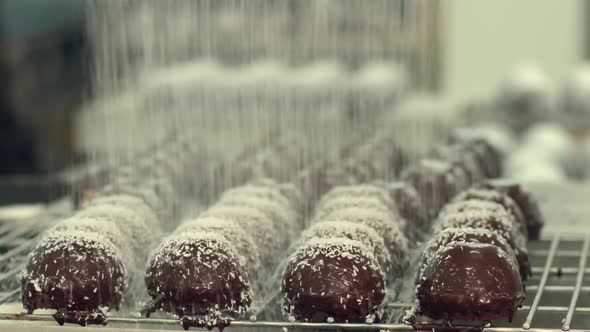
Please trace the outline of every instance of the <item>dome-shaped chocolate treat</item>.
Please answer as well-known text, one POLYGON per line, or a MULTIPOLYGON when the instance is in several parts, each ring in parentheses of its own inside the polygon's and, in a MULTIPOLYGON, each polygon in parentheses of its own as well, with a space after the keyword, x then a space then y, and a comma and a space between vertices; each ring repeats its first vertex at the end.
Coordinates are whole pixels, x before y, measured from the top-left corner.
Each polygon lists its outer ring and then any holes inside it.
POLYGON ((396 221, 391 219, 391 215, 380 211, 375 211, 363 208, 347 208, 335 211, 325 217, 324 220, 334 220, 351 222, 365 225, 373 229, 382 237, 385 244, 385 248, 389 251, 393 262, 393 267, 390 274, 393 278, 400 276, 407 264, 407 258, 408 242, 400 226, 396 221))
POLYGON ((361 185, 337 186, 324 195, 316 207, 319 211, 324 206, 330 203, 331 201, 343 198, 374 198, 392 210, 396 210, 396 205, 386 189, 376 185, 370 185, 365 184, 361 185))
POLYGON ((91 206, 75 214, 74 217, 77 218, 92 219, 111 222, 119 226, 119 228, 127 237, 127 243, 136 254, 141 256, 140 260, 145 260, 148 251, 155 246, 160 235, 160 230, 156 227, 147 224, 145 219, 129 208, 123 206, 111 205, 98 205, 91 206))
POLYGON ((453 197, 468 186, 469 183, 467 175, 463 169, 454 166, 450 163, 445 161, 433 159, 422 159, 419 163, 405 170, 401 178, 415 187, 427 209, 430 217, 432 217, 436 215, 441 207, 453 197))
POLYGON ((133 249, 128 238, 118 225, 111 220, 98 218, 92 218, 78 217, 74 216, 60 221, 47 231, 47 234, 73 231, 86 232, 92 234, 98 234, 109 240, 119 251, 125 264, 131 264, 137 267, 138 257, 134 254, 133 249))
POLYGON ((120 254, 116 247, 107 239, 100 234, 77 231, 62 231, 47 234, 32 251, 23 271, 20 276, 22 303, 30 314, 36 309, 57 309, 54 317, 60 325, 66 322, 84 325, 90 323, 106 323, 104 307, 118 309, 124 292, 127 288, 127 271, 120 254))
POLYGON ((508 254, 495 245, 455 242, 443 247, 438 250, 425 268, 417 286, 417 296, 420 304, 419 312, 433 319, 462 320, 477 320, 486 321, 500 319, 507 319, 511 321, 515 310, 524 302, 525 296, 517 265, 508 254))
POLYGON ((220 234, 211 232, 207 233, 186 232, 170 236, 158 247, 149 260, 145 277, 145 281, 148 292, 154 300, 154 308, 178 315, 183 322, 193 322, 197 327, 201 324, 195 316, 203 317, 203 322, 209 322, 220 319, 235 317, 245 312, 251 303, 251 293, 248 276, 238 257, 235 247, 220 234))
POLYGON ((454 227, 465 227, 482 228, 490 230, 497 233, 505 239, 513 249, 518 261, 521 275, 524 281, 531 275, 531 269, 526 248, 526 240, 520 231, 512 216, 500 205, 492 202, 471 200, 453 203, 459 205, 460 203, 469 204, 473 204, 494 206, 495 210, 483 209, 470 209, 450 211, 446 207, 439 217, 437 228, 439 230, 454 227))
POLYGON ((94 206, 112 205, 117 206, 121 206, 132 210, 144 219, 146 224, 150 227, 160 227, 160 223, 154 210, 147 205, 142 199, 135 196, 127 195, 112 195, 108 196, 101 196, 91 199, 84 207, 84 209, 94 206))
POLYGON ((514 200, 507 195, 497 190, 489 189, 470 188, 456 196, 451 202, 455 202, 471 200, 479 200, 491 202, 499 204, 513 215, 515 222, 519 223, 519 228, 525 237, 527 236, 528 232, 526 226, 526 221, 522 212, 519 207, 515 204, 514 200))
POLYGON ((200 217, 202 218, 193 219, 185 221, 179 225, 173 233, 178 234, 185 232, 212 232, 220 234, 228 241, 232 243, 235 247, 239 256, 243 260, 242 264, 247 267, 249 273, 257 271, 261 265, 259 250, 252 236, 242 228, 234 222, 224 219, 212 217, 200 217))
POLYGON ((292 209, 283 206, 279 203, 268 199, 259 198, 246 195, 238 195, 240 196, 222 197, 215 207, 224 206, 249 207, 257 209, 269 217, 276 228, 281 230, 280 235, 285 244, 294 236, 295 231, 298 227, 296 219, 296 213, 292 209))
POLYGON ((302 233, 302 242, 308 242, 315 238, 346 238, 361 242, 372 252, 379 263, 382 269, 387 275, 394 266, 390 253, 386 248, 383 238, 375 230, 368 226, 362 224, 345 221, 324 221, 313 225, 302 233))
POLYGON ((470 184, 474 184, 479 182, 484 179, 486 175, 483 170, 475 153, 471 151, 463 144, 456 144, 452 145, 442 145, 436 148, 434 152, 435 157, 449 162, 454 165, 463 169, 466 173, 470 184))
POLYGON ((285 245, 281 242, 283 237, 279 234, 279 231, 269 217, 256 208, 249 207, 229 206, 217 205, 209 209, 199 216, 199 218, 206 217, 212 217, 236 223, 236 227, 240 227, 251 235, 256 241, 263 264, 268 264, 271 262, 264 260, 275 258, 271 254, 285 245))
POLYGON ((324 220, 326 216, 336 211, 349 208, 361 208, 380 212, 380 213, 389 215, 390 220, 397 219, 403 228, 405 225, 405 220, 401 219, 395 210, 391 210, 388 206, 384 204, 378 199, 374 197, 348 197, 344 196, 324 201, 316 210, 312 222, 320 221, 324 220))
POLYGON ((485 174, 489 178, 494 178, 499 177, 502 173, 502 157, 499 151, 487 141, 483 139, 474 139, 466 142, 465 143, 468 148, 475 153, 479 162, 481 168, 485 174))
POLYGON ((485 188, 492 188, 500 191, 511 197, 521 210, 525 218, 528 234, 528 238, 531 240, 538 240, 540 236, 541 230, 544 225, 544 219, 536 199, 534 198, 532 194, 523 188, 519 184, 506 180, 489 180, 482 186, 485 188))
POLYGON ((417 275, 418 281, 420 280, 421 274, 424 269, 430 262, 438 251, 442 248, 454 242, 475 243, 495 245, 504 251, 516 263, 517 259, 511 246, 502 236, 488 229, 467 227, 461 227, 459 228, 447 228, 440 231, 427 245, 421 256, 419 271, 417 275))
POLYGON ((377 313, 378 308, 385 296, 385 283, 383 274, 375 258, 370 251, 360 242, 347 239, 315 239, 301 246, 290 258, 282 278, 282 289, 285 299, 285 310, 297 320, 324 322, 330 317, 339 322, 364 322, 367 317, 377 313))
POLYGON ((414 227, 423 230, 430 226, 430 221, 427 215, 427 211, 418 193, 414 187, 405 182, 400 181, 387 184, 386 188, 390 193, 393 198, 399 213, 401 217, 407 221, 409 227, 414 227))

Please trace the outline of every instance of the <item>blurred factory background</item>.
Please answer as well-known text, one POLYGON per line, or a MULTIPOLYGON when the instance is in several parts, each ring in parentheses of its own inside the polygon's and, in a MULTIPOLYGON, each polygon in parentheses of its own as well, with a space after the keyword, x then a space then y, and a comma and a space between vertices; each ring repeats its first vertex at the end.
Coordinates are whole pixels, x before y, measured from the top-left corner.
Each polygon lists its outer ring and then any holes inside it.
MULTIPOLYGON (((402 16, 389 14, 404 12, 404 1, 375 2, 355 1, 290 1, 288 6, 277 6, 276 15, 268 15, 273 11, 272 0, 264 8, 264 16, 253 10, 246 14, 265 29, 273 27, 285 35, 286 44, 269 45, 263 31, 250 31, 255 38, 247 40, 237 38, 231 43, 232 32, 240 26, 239 17, 223 10, 203 11, 204 15, 213 12, 223 31, 208 31, 206 35, 216 35, 220 40, 209 40, 207 51, 211 55, 230 60, 244 53, 255 59, 266 48, 264 55, 289 56, 298 59, 333 57, 336 53, 354 66, 355 59, 370 56, 404 58, 413 88, 442 94, 454 104, 463 103, 473 98, 489 98, 497 90, 498 84, 520 64, 531 63, 543 69, 556 84, 561 83, 588 55, 590 35, 587 22, 588 4, 584 0, 518 1, 453 0, 412 7, 417 12, 402 16), (381 16, 372 17, 368 26, 362 10, 373 5, 384 8, 381 16), (325 30, 323 22, 333 29, 327 36, 338 36, 340 32, 349 37, 324 40, 309 35, 325 30), (402 21, 418 17, 421 23, 412 25, 402 21), (409 26, 409 31, 390 28, 398 25, 409 26), (403 36, 391 35, 390 31, 403 31, 403 36), (329 20, 337 20, 336 24, 329 24, 329 20)), ((92 74, 94 61, 87 30, 86 11, 92 1, 74 0, 2 0, 0 4, 0 156, 0 174, 46 174, 55 172, 82 157, 79 148, 79 130, 76 126, 77 113, 92 96, 92 74)), ((203 16, 202 20, 213 19, 203 16)))

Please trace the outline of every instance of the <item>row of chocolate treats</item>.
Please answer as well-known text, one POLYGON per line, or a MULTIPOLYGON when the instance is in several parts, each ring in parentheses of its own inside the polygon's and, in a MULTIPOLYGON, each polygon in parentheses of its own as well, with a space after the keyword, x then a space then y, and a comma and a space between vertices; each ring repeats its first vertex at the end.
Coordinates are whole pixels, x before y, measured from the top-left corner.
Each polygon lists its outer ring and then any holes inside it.
POLYGON ((180 149, 187 162, 191 154, 183 148, 184 142, 174 141, 158 149, 157 153, 138 156, 110 172, 110 181, 97 189, 81 203, 82 207, 70 217, 60 221, 42 235, 38 244, 31 252, 19 277, 21 288, 22 303, 30 314, 37 309, 57 309, 54 318, 61 324, 68 322, 84 325, 94 323, 105 324, 107 319, 106 311, 119 308, 124 300, 133 302, 143 288, 140 276, 150 248, 156 243, 166 225, 171 222, 177 200, 176 185, 181 177, 183 164, 174 158, 180 149))
POLYGON ((280 253, 285 251, 294 233, 298 232, 299 195, 293 186, 280 184, 267 180, 229 189, 224 192, 219 200, 196 218, 188 219, 181 223, 171 235, 167 237, 151 255, 145 275, 145 284, 149 294, 154 299, 151 311, 160 310, 175 315, 186 330, 191 326, 223 328, 236 318, 243 318, 256 296, 252 282, 261 275, 261 269, 275 265, 280 253))
POLYGON ((502 157, 484 140, 458 142, 436 149, 434 154, 438 159, 425 159, 418 166, 405 172, 405 178, 415 185, 428 206, 434 235, 423 252, 416 278, 416 292, 419 303, 418 313, 432 319, 485 321, 504 318, 511 320, 516 309, 523 303, 525 295, 523 284, 531 274, 526 247, 527 239, 536 240, 544 223, 538 206, 532 195, 518 185, 505 180, 491 179, 501 174, 502 157))
POLYGON ((511 321, 516 310, 524 302, 525 294, 523 283, 531 276, 531 270, 526 247, 527 239, 537 239, 543 221, 537 203, 531 195, 516 184, 508 185, 505 181, 493 180, 488 181, 462 192, 443 208, 439 214, 434 227, 435 234, 424 250, 416 280, 416 291, 420 306, 418 312, 432 319, 486 321, 498 319, 507 319, 511 321))
POLYGON ((322 198, 316 207, 311 226, 303 232, 302 237, 296 245, 283 272, 281 286, 284 297, 284 310, 292 321, 331 322, 369 322, 378 320, 380 316, 380 306, 384 299, 388 290, 388 284, 395 282, 407 266, 408 241, 403 231, 407 222, 401 215, 389 189, 382 185, 368 185, 336 186, 322 198))

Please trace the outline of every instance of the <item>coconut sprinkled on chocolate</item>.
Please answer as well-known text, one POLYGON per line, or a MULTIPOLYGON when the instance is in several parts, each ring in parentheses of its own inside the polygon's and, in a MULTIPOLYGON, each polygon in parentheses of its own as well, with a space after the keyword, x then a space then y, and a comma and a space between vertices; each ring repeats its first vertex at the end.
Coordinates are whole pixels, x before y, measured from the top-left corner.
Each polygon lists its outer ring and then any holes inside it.
POLYGON ((433 319, 462 320, 473 320, 486 321, 498 319, 507 319, 511 321, 515 310, 524 302, 525 296, 517 265, 508 254, 495 245, 457 242, 453 242, 438 250, 425 268, 417 286, 417 295, 420 305, 419 312, 433 319))
POLYGON ((467 174, 461 168, 455 167, 450 163, 445 161, 434 159, 422 159, 420 162, 405 170, 401 178, 415 187, 427 209, 430 216, 435 216, 443 205, 462 190, 466 188, 468 184, 467 174))
POLYGON ((352 207, 335 211, 325 217, 324 220, 336 220, 362 224, 373 229, 383 238, 385 245, 391 256, 395 267, 391 271, 393 277, 399 276, 407 262, 407 258, 408 242, 399 224, 392 219, 390 214, 381 211, 377 211, 364 208, 356 208, 352 207))
POLYGON ((280 234, 282 241, 285 242, 294 237, 296 222, 296 216, 295 212, 280 205, 282 204, 266 199, 265 199, 244 195, 242 196, 223 198, 215 205, 216 207, 221 206, 227 206, 248 207, 257 209, 268 216, 272 221, 276 229, 281 230, 280 234))
POLYGON ((263 213, 258 209, 252 207, 230 206, 217 205, 209 209, 198 217, 213 217, 233 222, 250 234, 253 238, 257 240, 257 244, 261 258, 265 265, 274 259, 273 253, 284 245, 279 231, 269 217, 263 213))
POLYGON ((316 209, 321 210, 323 206, 330 204, 331 201, 343 198, 374 198, 380 201, 384 205, 393 210, 397 210, 396 206, 389 194, 385 189, 377 185, 363 184, 364 185, 337 186, 324 195, 316 207, 316 209))
POLYGON ((73 217, 80 218, 103 220, 107 220, 118 225, 120 230, 127 236, 129 245, 131 246, 133 251, 144 259, 146 255, 146 251, 154 247, 160 234, 160 230, 155 227, 151 227, 146 223, 145 219, 138 215, 132 210, 123 206, 111 205, 99 205, 90 207, 79 212, 73 217))
POLYGON ((175 234, 167 238, 154 252, 149 261, 145 277, 146 285, 148 292, 154 299, 156 308, 181 316, 204 316, 211 320, 228 316, 233 317, 245 313, 252 301, 252 296, 247 272, 241 262, 234 246, 219 233, 209 232, 186 232, 175 234))
POLYGON ((59 313, 64 310, 68 312, 68 317, 56 319, 63 324, 64 320, 85 324, 89 318, 96 314, 104 315, 103 307, 118 309, 124 292, 127 288, 127 270, 121 258, 121 253, 108 239, 97 233, 91 233, 74 230, 65 230, 47 234, 32 251, 20 277, 22 300, 24 306, 31 313, 36 309, 57 309, 59 313))
POLYGON ((471 188, 458 195, 453 199, 453 202, 472 200, 482 200, 499 204, 511 213, 515 221, 520 225, 519 227, 523 235, 527 236, 526 221, 522 212, 511 197, 497 190, 490 189, 486 190, 486 189, 471 188))
POLYGON ((128 195, 113 195, 111 196, 103 196, 95 198, 89 201, 85 208, 93 206, 102 205, 110 205, 121 206, 126 207, 132 209, 135 213, 144 218, 147 224, 151 227, 160 227, 160 223, 157 216, 152 208, 151 208, 140 198, 134 196, 128 195))
POLYGON ((364 197, 342 196, 330 200, 326 200, 323 204, 316 209, 313 219, 314 222, 323 220, 327 216, 336 211, 349 208, 362 208, 370 210, 377 211, 390 216, 389 219, 394 219, 397 215, 397 211, 392 211, 389 207, 382 203, 380 199, 373 197, 364 197))
POLYGON ((76 231, 98 234, 106 238, 118 249, 121 254, 121 259, 127 264, 137 265, 138 264, 136 255, 132 250, 137 248, 137 244, 132 244, 130 245, 128 237, 122 232, 117 224, 111 220, 98 218, 73 217, 62 220, 56 224, 46 232, 47 234, 63 232, 76 231))
POLYGON ((386 247, 382 236, 378 234, 375 230, 368 226, 362 224, 345 221, 324 221, 313 225, 308 229, 303 232, 302 241, 307 242, 315 238, 346 238, 361 242, 374 254, 382 269, 387 274, 393 268, 398 268, 393 263, 392 257, 386 247))
POLYGON ((385 296, 385 285, 384 276, 376 259, 367 247, 360 242, 347 239, 337 238, 320 239, 316 238, 299 247, 291 256, 282 278, 282 288, 285 298, 285 311, 299 320, 324 322, 330 317, 336 321, 363 322, 367 316, 377 313, 378 308, 385 296))
POLYGON ((459 228, 446 228, 440 231, 427 245, 421 256, 420 265, 417 276, 420 281, 422 271, 431 261, 438 251, 453 242, 476 243, 495 245, 504 251, 514 262, 518 262, 513 250, 509 243, 501 236, 499 234, 488 229, 467 227, 461 227, 459 228))
POLYGON ((241 262, 247 268, 250 273, 257 271, 261 266, 259 250, 252 236, 243 229, 230 220, 213 217, 202 217, 185 221, 173 232, 177 234, 189 231, 198 232, 212 232, 220 234, 224 238, 235 246, 241 262))

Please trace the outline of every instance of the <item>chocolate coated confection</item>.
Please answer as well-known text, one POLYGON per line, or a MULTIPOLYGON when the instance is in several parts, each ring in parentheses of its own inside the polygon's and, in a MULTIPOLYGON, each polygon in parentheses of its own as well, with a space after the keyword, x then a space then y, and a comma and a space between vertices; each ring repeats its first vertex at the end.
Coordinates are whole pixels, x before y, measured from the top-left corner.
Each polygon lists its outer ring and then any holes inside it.
POLYGON ((440 249, 425 268, 417 286, 417 295, 420 305, 419 312, 431 318, 453 320, 477 320, 486 321, 500 319, 507 319, 511 321, 515 310, 524 303, 525 295, 517 266, 508 254, 495 245, 454 242, 440 249))
POLYGON ((440 145, 434 152, 434 156, 438 158, 449 162, 458 167, 462 168, 468 176, 469 182, 471 184, 477 183, 487 176, 486 175, 480 164, 476 154, 463 144, 454 144, 452 145, 440 145))
POLYGON ((252 236, 242 228, 234 222, 224 219, 212 217, 200 217, 202 218, 193 219, 185 221, 179 225, 173 233, 179 234, 185 232, 214 232, 222 235, 225 239, 233 244, 236 249, 240 259, 242 260, 241 264, 247 268, 249 273, 257 272, 261 265, 259 250, 252 236))
POLYGON ((491 180, 482 185, 485 188, 492 188, 500 191, 511 197, 521 210, 525 218, 528 234, 528 238, 531 240, 539 240, 541 230, 545 222, 538 204, 536 200, 531 193, 524 189, 520 185, 507 180, 491 180))
POLYGON ((369 250, 361 242, 344 239, 330 239, 315 239, 301 246, 290 258, 282 278, 282 289, 285 299, 285 310, 297 320, 324 322, 330 317, 339 322, 364 322, 367 316, 377 313, 378 308, 385 296, 385 286, 383 273, 380 269, 376 260, 369 250))
POLYGON ((226 206, 218 205, 209 209, 198 217, 212 217, 225 220, 232 222, 250 234, 256 241, 263 264, 269 264, 273 257, 272 253, 280 249, 283 245, 279 231, 274 225, 270 218, 255 208, 249 207, 226 206))
POLYGON ((456 196, 452 201, 453 202, 472 200, 480 200, 492 202, 502 205, 505 209, 511 213, 515 221, 519 224, 519 228, 525 237, 529 234, 527 229, 525 217, 520 209, 515 203, 513 199, 498 190, 488 189, 470 188, 456 196))
POLYGON ((468 186, 468 176, 463 169, 455 167, 450 163, 445 161, 434 159, 422 159, 419 163, 407 169, 402 175, 402 179, 415 187, 427 209, 429 216, 433 217, 437 214, 440 208, 453 197, 468 186))
POLYGON ((406 225, 406 221, 397 214, 397 210, 393 210, 389 207, 381 202, 381 200, 374 197, 352 197, 344 196, 324 201, 322 205, 317 208, 312 221, 315 222, 324 220, 326 216, 336 211, 349 208, 361 208, 379 212, 390 216, 389 219, 397 221, 403 229, 406 225))
POLYGON ((153 254, 149 261, 145 277, 145 281, 148 292, 154 300, 154 308, 178 315, 182 321, 195 316, 204 316, 207 321, 229 317, 235 317, 245 312, 251 303, 251 294, 248 276, 238 257, 234 246, 217 233, 208 233, 186 232, 168 237, 153 254))
POLYGON ((432 260, 440 249, 454 242, 475 243, 495 245, 505 252, 516 263, 517 259, 511 246, 502 236, 488 229, 467 227, 462 227, 460 228, 447 228, 440 231, 427 245, 421 256, 420 266, 417 275, 417 283, 419 282, 422 273, 425 268, 432 260))
POLYGON ((407 183, 399 181, 391 183, 386 186, 387 190, 389 191, 395 202, 400 216, 408 222, 408 226, 423 230, 430 226, 430 222, 427 216, 427 211, 419 195, 415 188, 407 183))
POLYGON ((324 221, 313 225, 302 233, 302 242, 307 242, 315 238, 345 238, 361 242, 372 252, 379 263, 383 271, 387 274, 394 268, 396 268, 389 252, 386 248, 383 238, 375 230, 368 226, 362 224, 345 221, 324 221))
POLYGON ((230 197, 222 197, 215 206, 225 206, 248 207, 257 209, 269 217, 273 223, 276 229, 281 230, 280 235, 285 244, 293 237, 297 230, 296 213, 294 210, 283 206, 279 203, 268 199, 259 198, 246 195, 237 195, 230 197))
POLYGON ((116 247, 108 240, 99 234, 79 231, 62 231, 46 235, 30 254, 24 270, 20 276, 22 303, 30 314, 36 309, 58 309, 54 317, 60 324, 68 322, 84 325, 91 323, 107 323, 103 307, 118 309, 124 292, 127 288, 127 271, 116 247))
POLYGON ((396 205, 387 191, 381 186, 364 184, 362 185, 336 186, 323 196, 319 203, 317 204, 316 209, 320 209, 325 205, 330 203, 331 201, 343 198, 374 198, 392 210, 396 210, 396 205))
POLYGON ((440 215, 437 227, 438 230, 454 227, 461 228, 461 227, 484 228, 496 232, 508 242, 514 251, 518 261, 521 275, 524 281, 531 275, 531 269, 526 248, 526 240, 518 228, 518 225, 514 222, 512 217, 501 205, 491 202, 471 200, 454 203, 458 205, 463 204, 468 205, 476 203, 479 205, 491 205, 495 206, 496 210, 492 211, 488 209, 470 209, 450 211, 446 208, 440 215))
POLYGON ((476 158, 481 169, 487 178, 495 178, 500 176, 502 172, 502 157, 499 151, 484 139, 478 139, 460 139, 458 143, 464 146, 468 150, 472 152, 476 158))
POLYGON ((386 248, 389 252, 392 258, 393 266, 389 274, 390 278, 394 278, 400 276, 407 264, 407 259, 408 241, 401 228, 400 224, 391 218, 391 214, 364 208, 356 208, 352 207, 335 211, 326 216, 324 220, 344 221, 361 224, 369 227, 375 230, 383 239, 386 248))

